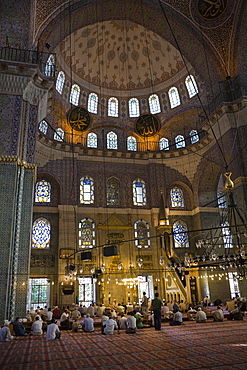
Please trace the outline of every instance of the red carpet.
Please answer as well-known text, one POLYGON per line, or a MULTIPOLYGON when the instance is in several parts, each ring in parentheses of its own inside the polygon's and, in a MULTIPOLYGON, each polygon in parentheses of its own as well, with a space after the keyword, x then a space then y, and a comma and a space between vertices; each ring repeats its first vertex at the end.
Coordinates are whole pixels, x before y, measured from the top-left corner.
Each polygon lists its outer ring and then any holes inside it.
POLYGON ((198 324, 194 322, 187 322, 179 327, 171 327, 167 324, 163 324, 161 331, 156 331, 152 328, 139 330, 137 334, 126 334, 123 330, 119 336, 116 332, 113 336, 102 336, 99 330, 86 334, 81 332, 77 333, 63 331, 61 339, 47 342, 44 335, 40 337, 20 337, 11 342, 0 343, 0 370, 18 370, 81 369, 94 370, 99 369, 118 370, 135 370, 192 369, 209 370, 247 369, 247 320, 218 323, 210 322, 203 324, 198 324))

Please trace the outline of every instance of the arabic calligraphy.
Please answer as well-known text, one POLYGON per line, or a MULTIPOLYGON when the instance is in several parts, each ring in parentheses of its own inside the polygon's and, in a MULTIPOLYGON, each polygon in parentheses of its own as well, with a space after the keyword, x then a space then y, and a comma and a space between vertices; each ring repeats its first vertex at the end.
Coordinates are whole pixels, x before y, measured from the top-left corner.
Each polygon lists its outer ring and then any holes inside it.
POLYGON ((77 131, 86 131, 88 128, 91 122, 91 117, 89 113, 84 107, 80 106, 75 106, 77 107, 72 108, 69 113, 68 116, 68 121, 72 128, 77 131))
POLYGON ((151 114, 147 113, 142 115, 137 119, 135 126, 136 132, 140 135, 144 137, 149 137, 153 136, 159 131, 160 125, 159 121, 156 116, 155 116, 151 114))
POLYGON ((221 17, 227 8, 228 6, 229 0, 198 0, 197 2, 197 6, 198 12, 203 19, 208 20, 215 20, 221 17))

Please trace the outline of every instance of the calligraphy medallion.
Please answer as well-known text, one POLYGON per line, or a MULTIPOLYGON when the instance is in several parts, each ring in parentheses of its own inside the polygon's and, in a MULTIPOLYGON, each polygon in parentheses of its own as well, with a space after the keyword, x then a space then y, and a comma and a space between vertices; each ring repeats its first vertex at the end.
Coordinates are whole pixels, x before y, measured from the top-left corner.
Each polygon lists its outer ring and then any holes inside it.
POLYGON ((191 0, 190 7, 191 13, 196 22, 203 26, 208 27, 206 28, 216 27, 220 24, 228 19, 232 12, 233 8, 232 0, 191 0))
POLYGON ((91 122, 91 116, 87 109, 82 106, 76 106, 71 109, 68 114, 68 122, 74 130, 84 132, 82 131, 86 131, 88 129, 91 122))
POLYGON ((143 137, 151 137, 158 133, 158 132, 160 128, 160 123, 158 119, 155 115, 148 113, 144 113, 146 114, 142 114, 136 121, 135 125, 135 129, 138 134, 143 137))

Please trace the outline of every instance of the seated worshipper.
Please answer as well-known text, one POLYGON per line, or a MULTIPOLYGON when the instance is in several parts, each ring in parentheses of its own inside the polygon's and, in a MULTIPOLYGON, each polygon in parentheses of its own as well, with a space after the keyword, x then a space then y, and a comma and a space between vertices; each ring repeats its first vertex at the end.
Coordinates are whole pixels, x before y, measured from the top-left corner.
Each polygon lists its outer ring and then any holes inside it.
POLYGON ((119 329, 124 330, 126 330, 127 326, 127 319, 124 314, 125 313, 121 313, 120 316, 120 320, 119 318, 118 323, 119 329))
POLYGON ((25 329, 25 328, 19 317, 16 317, 16 319, 13 323, 13 329, 15 333, 16 336, 21 336, 28 335, 29 333, 29 331, 25 329))
POLYGON ((150 326, 144 326, 142 320, 140 313, 135 311, 134 309, 133 313, 134 311, 134 316, 136 319, 136 325, 137 329, 147 328, 150 326))
POLYGON ((235 302, 234 299, 231 298, 230 300, 226 302, 226 310, 230 311, 228 312, 230 313, 233 309, 234 311, 235 306, 235 302))
POLYGON ((154 326, 154 314, 152 313, 153 314, 149 314, 148 318, 148 322, 149 326, 155 327, 154 326))
POLYGON ((214 321, 218 322, 222 322, 224 319, 224 315, 223 311, 219 305, 217 308, 218 309, 212 312, 213 320, 214 321))
POLYGON ((51 322, 53 316, 53 312, 52 312, 50 307, 49 306, 46 316, 47 316, 46 319, 47 322, 51 322))
POLYGON ((94 317, 95 311, 94 305, 93 304, 89 304, 91 305, 87 308, 87 313, 91 314, 90 315, 90 317, 94 317))
POLYGON ((111 318, 110 318, 104 322, 103 333, 104 334, 109 335, 113 335, 114 331, 114 329, 117 329, 119 335, 120 333, 118 327, 117 322, 111 318))
POLYGON ((102 317, 104 312, 105 308, 101 303, 97 308, 95 314, 96 312, 96 316, 101 317, 102 317))
POLYGON ((119 303, 117 308, 116 309, 118 315, 122 315, 120 314, 124 313, 125 310, 123 306, 119 303))
POLYGON ((60 319, 61 315, 61 312, 59 308, 57 307, 59 306, 55 306, 53 310, 52 309, 53 314, 53 318, 58 319, 60 319))
POLYGON ((180 312, 185 312, 187 308, 187 305, 182 299, 179 305, 179 308, 180 312))
POLYGON ((112 308, 111 312, 111 316, 114 320, 115 319, 117 318, 117 314, 114 308, 113 310, 112 308))
POLYGON ((72 323, 72 331, 74 332, 78 332, 78 331, 80 327, 80 325, 77 319, 72 323))
POLYGON ((72 324, 69 320, 69 318, 70 318, 68 309, 64 309, 66 310, 62 313, 60 320, 61 330, 70 330, 72 326, 72 324))
POLYGON ((205 312, 203 311, 202 311, 201 307, 199 307, 197 312, 196 315, 196 319, 195 319, 197 323, 203 323, 207 322, 207 317, 205 312))
POLYGON ((31 321, 35 321, 34 320, 36 313, 36 312, 33 307, 30 307, 30 309, 29 313, 31 316, 31 321))
POLYGON ((72 312, 71 315, 72 320, 76 320, 81 318, 81 315, 78 309, 75 308, 72 312))
POLYGON ((127 318, 126 324, 127 322, 127 326, 126 333, 128 334, 132 333, 136 333, 137 328, 136 327, 136 318, 134 317, 135 313, 133 311, 129 314, 131 315, 127 318))
POLYGON ((240 307, 236 306, 234 310, 231 311, 229 317, 226 319, 231 320, 243 320, 243 314, 240 309, 240 307))
POLYGON ((52 324, 49 324, 47 328, 46 339, 47 341, 57 339, 59 339, 61 335, 61 333, 57 324, 54 318, 52 318, 51 323, 52 324))
POLYGON ((82 328, 84 332, 94 332, 94 320, 91 318, 89 313, 87 313, 82 325, 82 328))
POLYGON ((40 317, 36 316, 35 320, 32 325, 31 330, 31 334, 34 335, 42 335, 43 333, 42 327, 43 321, 38 318, 40 317))
POLYGON ((109 317, 111 317, 111 314, 106 312, 105 310, 102 316, 101 322, 102 324, 101 333, 103 334, 104 329, 104 325, 107 320, 109 320, 109 317))
POLYGON ((0 342, 5 342, 13 340, 13 337, 10 332, 9 326, 10 322, 7 320, 4 321, 4 325, 1 329, 0 327, 0 342))
POLYGON ((187 312, 187 317, 189 321, 193 320, 191 321, 195 320, 194 315, 196 314, 196 310, 191 307, 190 307, 188 311, 187 312))
POLYGON ((173 321, 169 323, 171 326, 182 325, 183 321, 182 317, 182 313, 177 309, 176 310, 175 308, 174 313, 173 321))

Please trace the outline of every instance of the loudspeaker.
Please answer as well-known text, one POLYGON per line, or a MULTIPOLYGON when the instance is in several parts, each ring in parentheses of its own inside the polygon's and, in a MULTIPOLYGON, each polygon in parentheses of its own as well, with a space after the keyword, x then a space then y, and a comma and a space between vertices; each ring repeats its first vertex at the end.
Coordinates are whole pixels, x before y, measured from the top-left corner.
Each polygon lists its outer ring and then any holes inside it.
POLYGON ((89 250, 88 252, 82 252, 81 255, 81 260, 83 261, 87 261, 92 260, 92 254, 89 250))
POLYGON ((103 252, 105 257, 118 255, 118 250, 116 245, 111 245, 113 246, 107 246, 103 248, 104 250, 103 252))

